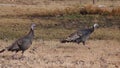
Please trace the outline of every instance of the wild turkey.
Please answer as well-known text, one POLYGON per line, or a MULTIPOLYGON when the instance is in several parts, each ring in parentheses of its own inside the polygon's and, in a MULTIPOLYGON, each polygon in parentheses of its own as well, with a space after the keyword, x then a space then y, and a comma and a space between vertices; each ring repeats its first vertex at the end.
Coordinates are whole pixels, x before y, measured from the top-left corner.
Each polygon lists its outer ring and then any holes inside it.
POLYGON ((20 38, 14 42, 11 46, 7 47, 4 49, 0 51, 0 53, 4 52, 6 50, 14 52, 14 50, 17 54, 18 51, 22 51, 22 58, 23 56, 24 51, 28 49, 32 43, 32 42, 34 35, 34 27, 37 25, 33 24, 32 23, 31 28, 28 34, 23 37, 20 38))
POLYGON ((80 42, 84 43, 82 44, 85 45, 85 41, 89 38, 90 34, 94 32, 95 28, 96 28, 100 25, 97 24, 94 24, 93 27, 87 29, 79 30, 73 33, 69 36, 68 37, 67 39, 61 41, 61 43, 70 42, 75 42, 79 44, 80 42))

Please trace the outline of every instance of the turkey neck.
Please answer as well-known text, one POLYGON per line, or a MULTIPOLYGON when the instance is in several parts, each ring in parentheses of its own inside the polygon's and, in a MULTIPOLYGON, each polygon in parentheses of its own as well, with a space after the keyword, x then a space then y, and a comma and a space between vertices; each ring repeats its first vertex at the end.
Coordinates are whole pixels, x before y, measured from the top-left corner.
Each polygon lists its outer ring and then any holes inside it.
POLYGON ((95 30, 94 25, 90 30, 91 33, 95 30))
POLYGON ((27 35, 28 38, 33 39, 34 35, 34 29, 33 31, 32 27, 27 35))

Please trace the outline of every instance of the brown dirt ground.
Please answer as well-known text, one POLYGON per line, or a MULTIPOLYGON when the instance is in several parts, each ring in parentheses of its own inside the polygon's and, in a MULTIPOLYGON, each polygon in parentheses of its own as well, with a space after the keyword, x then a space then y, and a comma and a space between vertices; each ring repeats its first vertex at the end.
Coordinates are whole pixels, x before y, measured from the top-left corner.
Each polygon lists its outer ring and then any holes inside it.
MULTIPOLYGON (((13 59, 11 56, 15 53, 5 51, 5 52, 0 54, 0 68, 120 68, 120 42, 113 40, 91 40, 87 41, 86 46, 88 47, 83 46, 82 44, 70 43, 61 44, 59 41, 49 41, 35 40, 37 41, 33 41, 33 43, 31 47, 24 53, 25 58, 21 59, 18 59, 21 55, 21 52, 18 53, 17 58, 17 59, 13 59), (90 50, 86 48, 89 47, 90 47, 90 50)), ((7 46, 13 42, 13 40, 11 41, 2 41, 1 39, 0 44, 0 49, 1 49, 7 46)))

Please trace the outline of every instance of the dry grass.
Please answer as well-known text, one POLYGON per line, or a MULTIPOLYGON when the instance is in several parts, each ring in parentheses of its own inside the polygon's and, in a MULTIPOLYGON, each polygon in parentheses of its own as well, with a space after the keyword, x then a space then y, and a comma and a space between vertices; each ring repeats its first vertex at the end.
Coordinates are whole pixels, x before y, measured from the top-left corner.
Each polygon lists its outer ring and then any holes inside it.
MULTIPOLYGON (((71 5, 69 4, 74 4, 78 3, 83 5, 86 4, 93 4, 93 1, 91 0, 0 0, 0 3, 7 4, 16 4, 29 5, 48 5, 53 3, 57 3, 67 5, 65 4, 69 5, 67 4, 71 5)), ((101 4, 109 6, 120 6, 119 2, 120 4, 120 1, 118 0, 96 0, 95 3, 96 4, 101 4)))
POLYGON ((82 9, 80 12, 80 13, 85 14, 94 14, 107 15, 120 15, 120 6, 116 7, 111 7, 113 8, 109 7, 108 7, 104 5, 104 7, 98 7, 98 5, 87 5, 83 8, 82 9))
POLYGON ((91 5, 83 6, 82 3, 81 5, 79 1, 61 1, 55 2, 57 1, 53 2, 55 1, 44 1, 48 4, 41 4, 45 2, 43 1, 39 3, 42 3, 38 5, 23 5, 19 4, 21 5, 11 4, 1 4, 0 7, 1 8, 0 12, 0 16, 4 17, 5 16, 9 17, 12 16, 31 16, 35 17, 40 16, 59 16, 69 14, 76 14, 74 13, 81 14, 79 13, 84 14, 94 14, 109 15, 120 15, 120 6, 112 6, 112 9, 110 6, 104 5, 106 6, 101 8, 97 6, 100 4, 95 5, 91 5))
MULTIPOLYGON (((30 49, 27 50, 24 55, 25 55, 25 57, 22 61, 22 59, 13 59, 10 57, 14 54, 10 52, 5 52, 0 54, 0 67, 5 68, 3 67, 16 68, 67 68, 65 67, 70 68, 119 68, 120 58, 119 59, 120 53, 120 43, 116 41, 112 40, 93 40, 87 41, 87 45, 85 45, 91 48, 89 51, 85 46, 84 46, 81 44, 70 43, 62 44, 57 41, 49 41, 35 40, 37 41, 33 41, 33 44, 30 49)), ((14 41, 12 40, 7 42, 3 41, 0 41, 1 49, 9 45, 14 41)), ((22 52, 19 52, 17 57, 20 57, 21 53, 22 52)))
POLYGON ((59 15, 70 14, 79 12, 80 8, 79 10, 79 6, 65 5, 55 4, 51 4, 53 5, 41 5, 43 6, 39 5, 41 6, 37 5, 4 5, 0 6, 1 10, 0 11, 0 16, 34 16, 32 17, 36 16, 34 17, 41 16, 55 16, 59 15))
POLYGON ((97 30, 92 34, 91 38, 94 39, 102 39, 106 40, 104 39, 108 40, 109 39, 120 40, 119 36, 120 38, 120 33, 119 35, 120 31, 119 29, 114 30, 116 29, 104 28, 102 28, 97 30))

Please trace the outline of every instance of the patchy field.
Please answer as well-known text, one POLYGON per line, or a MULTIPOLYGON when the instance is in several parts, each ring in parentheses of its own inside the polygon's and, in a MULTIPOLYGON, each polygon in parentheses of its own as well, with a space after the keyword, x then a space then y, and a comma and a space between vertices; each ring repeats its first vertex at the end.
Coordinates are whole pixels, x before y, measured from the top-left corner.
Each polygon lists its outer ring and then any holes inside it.
POLYGON ((13 42, 13 40, 27 33, 29 29, 29 25, 33 22, 37 24, 37 26, 35 30, 35 41, 33 41, 33 44, 30 49, 25 52, 25 58, 21 59, 19 59, 21 55, 20 51, 17 57, 19 58, 17 59, 13 59, 12 56, 14 53, 9 52, 5 52, 0 54, 0 68, 120 68, 120 15, 120 8, 119 3, 120 1, 116 1, 112 2, 111 1, 107 2, 100 1, 98 2, 94 5, 88 5, 92 3, 91 1, 85 0, 84 3, 81 3, 82 0, 0 0, 0 40, 0 50, 5 47, 9 45, 13 42), (80 28, 89 27, 95 23, 98 23, 101 27, 95 31, 91 36, 89 42, 88 40, 86 46, 91 48, 90 49, 90 50, 81 44, 69 43, 61 44, 58 40, 65 38, 67 36, 72 33, 77 29, 80 28), (101 9, 101 8, 96 7, 101 4, 102 4, 106 6, 106 7, 101 9), (85 15, 80 15, 84 13, 81 12, 85 12, 85 15), (42 39, 44 40, 39 40, 42 39))
POLYGON ((84 27, 89 27, 93 26, 94 23, 98 23, 100 26, 101 27, 96 30, 95 31, 90 37, 90 39, 94 39, 107 40, 105 39, 109 40, 113 39, 118 40, 120 40, 120 23, 119 23, 120 21, 119 16, 115 16, 111 17, 107 16, 91 15, 67 15, 69 16, 59 17, 47 17, 49 18, 45 17, 45 18, 40 17, 39 19, 39 17, 21 18, 16 17, 18 18, 11 17, 9 18, 0 18, 0 39, 5 40, 9 40, 18 38, 24 35, 28 32, 29 32, 30 24, 34 22, 35 24, 36 22, 37 26, 35 29, 35 39, 43 39, 48 40, 55 39, 59 39, 59 40, 64 38, 75 31, 79 29, 86 28, 84 27))
MULTIPOLYGON (((34 23, 38 24, 37 25, 35 32, 35 36, 36 35, 35 39, 57 39, 62 39, 73 32, 77 29, 80 28, 80 29, 86 27, 91 27, 94 23, 98 23, 100 25, 100 29, 97 30, 96 33, 91 36, 92 39, 105 39, 103 40, 110 39, 108 40, 113 39, 120 40, 120 18, 119 13, 120 15, 120 9, 119 5, 117 6, 111 6, 106 5, 106 7, 102 9, 97 7, 100 4, 92 5, 86 4, 82 5, 80 4, 80 0, 70 0, 72 1, 64 0, 41 0, 43 1, 37 0, 34 1, 30 0, 4 0, 6 1, 0 0, 0 39, 5 40, 14 39, 19 37, 23 35, 28 32, 29 28, 28 24, 29 25, 34 22, 34 23), (109 12, 113 14, 110 15, 108 14, 109 12), (110 8, 110 10, 106 10, 109 8, 110 8), (106 15, 102 15, 102 13, 104 14, 106 15), (85 11, 85 16, 84 14, 85 11), (28 3, 30 4, 27 4, 28 3), (36 4, 37 3, 39 4, 36 4), (112 9, 114 10, 111 10, 112 9)), ((119 1, 114 1, 116 2, 119 3, 119 1)), ((86 0, 86 2, 90 2, 87 0, 86 0)))
MULTIPOLYGON (((81 44, 69 43, 62 44, 57 41, 51 41, 35 40, 37 41, 33 41, 33 44, 30 49, 27 50, 24 55, 25 55, 25 58, 23 59, 12 59, 12 57, 11 57, 14 53, 9 52, 5 51, 5 52, 0 54, 0 67, 3 68, 119 68, 120 66, 120 43, 116 41, 112 40, 93 40, 87 41, 87 44, 85 45, 91 48, 90 50, 81 44)), ((13 42, 14 41, 7 41, 9 42, 1 41, 0 42, 0 49, 1 49, 7 46, 13 42)), ((17 57, 19 58, 21 54, 20 52, 19 52, 17 57)))

